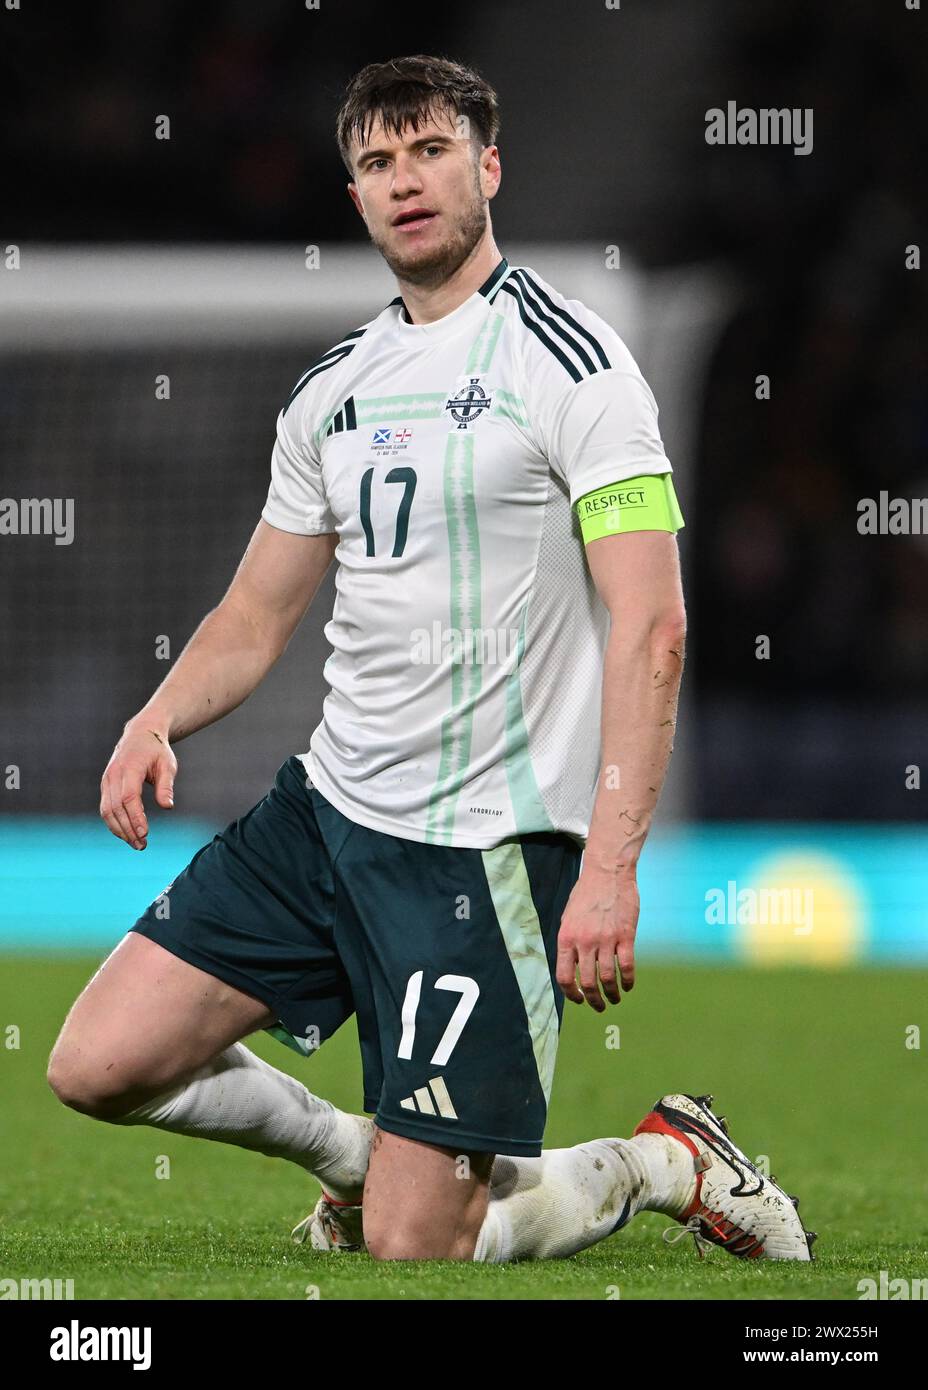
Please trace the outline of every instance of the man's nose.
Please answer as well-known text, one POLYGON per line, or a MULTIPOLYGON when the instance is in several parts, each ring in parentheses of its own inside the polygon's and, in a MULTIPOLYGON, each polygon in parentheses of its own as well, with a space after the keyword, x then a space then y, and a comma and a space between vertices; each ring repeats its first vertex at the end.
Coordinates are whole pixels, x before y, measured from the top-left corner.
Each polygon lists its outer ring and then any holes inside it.
POLYGON ((421 181, 415 161, 410 157, 400 156, 397 160, 395 166, 392 191, 395 195, 404 196, 421 188, 421 181))

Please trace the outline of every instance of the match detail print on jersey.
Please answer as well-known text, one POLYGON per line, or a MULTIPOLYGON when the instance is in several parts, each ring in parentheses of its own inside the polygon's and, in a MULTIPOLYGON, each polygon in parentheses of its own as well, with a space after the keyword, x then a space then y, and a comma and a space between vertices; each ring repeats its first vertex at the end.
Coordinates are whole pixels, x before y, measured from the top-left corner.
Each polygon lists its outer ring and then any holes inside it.
POLYGON ((600 700, 609 613, 595 589, 575 508, 584 497, 628 483, 666 489, 671 468, 660 437, 655 400, 626 344, 609 324, 580 301, 566 298, 532 269, 502 259, 483 285, 448 315, 427 324, 413 324, 400 297, 321 354, 300 378, 279 418, 263 520, 300 536, 336 533, 336 595, 325 634, 333 649, 323 669, 329 689, 302 763, 312 783, 341 813, 359 825, 423 843, 489 850, 515 836, 557 830, 585 840, 599 768, 599 749, 588 733, 600 700))

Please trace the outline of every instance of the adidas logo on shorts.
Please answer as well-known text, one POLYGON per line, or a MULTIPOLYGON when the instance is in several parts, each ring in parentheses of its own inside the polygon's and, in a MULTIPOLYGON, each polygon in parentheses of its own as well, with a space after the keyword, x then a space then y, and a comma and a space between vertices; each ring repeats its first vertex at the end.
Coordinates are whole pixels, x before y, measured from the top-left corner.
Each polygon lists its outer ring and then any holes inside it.
POLYGON ((400 1101, 400 1107, 427 1115, 437 1115, 454 1121, 458 1118, 443 1078, 439 1076, 433 1079, 425 1086, 414 1091, 413 1095, 400 1101))

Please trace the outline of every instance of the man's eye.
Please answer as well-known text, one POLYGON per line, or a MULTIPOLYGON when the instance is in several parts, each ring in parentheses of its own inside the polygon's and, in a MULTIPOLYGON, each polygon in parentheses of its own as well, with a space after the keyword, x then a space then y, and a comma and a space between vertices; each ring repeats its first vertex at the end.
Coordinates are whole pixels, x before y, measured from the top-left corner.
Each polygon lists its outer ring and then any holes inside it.
POLYGON ((436 150, 441 153, 442 147, 437 145, 431 145, 424 148, 426 153, 430 150, 436 150))

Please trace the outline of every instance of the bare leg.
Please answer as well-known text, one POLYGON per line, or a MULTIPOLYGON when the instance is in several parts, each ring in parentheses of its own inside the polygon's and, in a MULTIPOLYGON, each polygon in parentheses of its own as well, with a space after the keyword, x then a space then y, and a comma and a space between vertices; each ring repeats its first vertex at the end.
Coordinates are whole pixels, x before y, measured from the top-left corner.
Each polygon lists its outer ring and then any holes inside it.
POLYGON ((477 1239, 487 1211, 490 1172, 495 1156, 486 1153, 462 1154, 459 1150, 435 1146, 385 1132, 375 1125, 369 1166, 364 1191, 364 1235, 368 1250, 375 1259, 408 1259, 441 1258, 473 1260, 477 1239))
POLYGON ((485 1262, 564 1257, 591 1246, 626 1225, 640 1209, 677 1212, 691 1196, 694 1184, 692 1158, 677 1141, 658 1135, 596 1140, 569 1149, 547 1150, 539 1158, 516 1158, 479 1153, 470 1155, 385 1133, 375 1126, 363 1206, 364 1238, 370 1254, 377 1259, 444 1258, 485 1262))
POLYGON ((128 933, 89 982, 69 1012, 49 1060, 48 1081, 56 1095, 70 1107, 103 1119, 114 1119, 178 1083, 239 1039, 276 1021, 266 1005, 193 966, 140 934, 128 933))
POLYGON ((97 972, 70 1011, 49 1063, 49 1083, 61 1100, 76 1110, 114 1123, 147 1124, 172 1132, 211 1138, 293 1161, 315 1175, 334 1198, 358 1202, 364 1185, 364 1234, 376 1259, 452 1258, 492 1261, 568 1254, 596 1242, 644 1206, 669 1211, 692 1180, 692 1168, 674 1142, 650 1135, 628 1140, 605 1140, 545 1154, 541 1159, 509 1159, 442 1148, 382 1132, 364 1117, 347 1115, 311 1094, 301 1083, 263 1062, 237 1040, 276 1021, 263 1003, 219 981, 138 934, 130 933, 97 972), (372 1133, 377 1143, 368 1168, 372 1133))
POLYGON ((315 1176, 335 1199, 360 1201, 373 1127, 366 1117, 346 1114, 314 1095, 299 1081, 262 1060, 238 1039, 276 1020, 263 1003, 227 985, 138 934, 130 933, 96 974, 72 1008, 51 1057, 48 1076, 53 1090, 66 1105, 97 1118, 120 1124, 143 1124, 171 1132, 223 1142, 294 1162, 315 1176))

